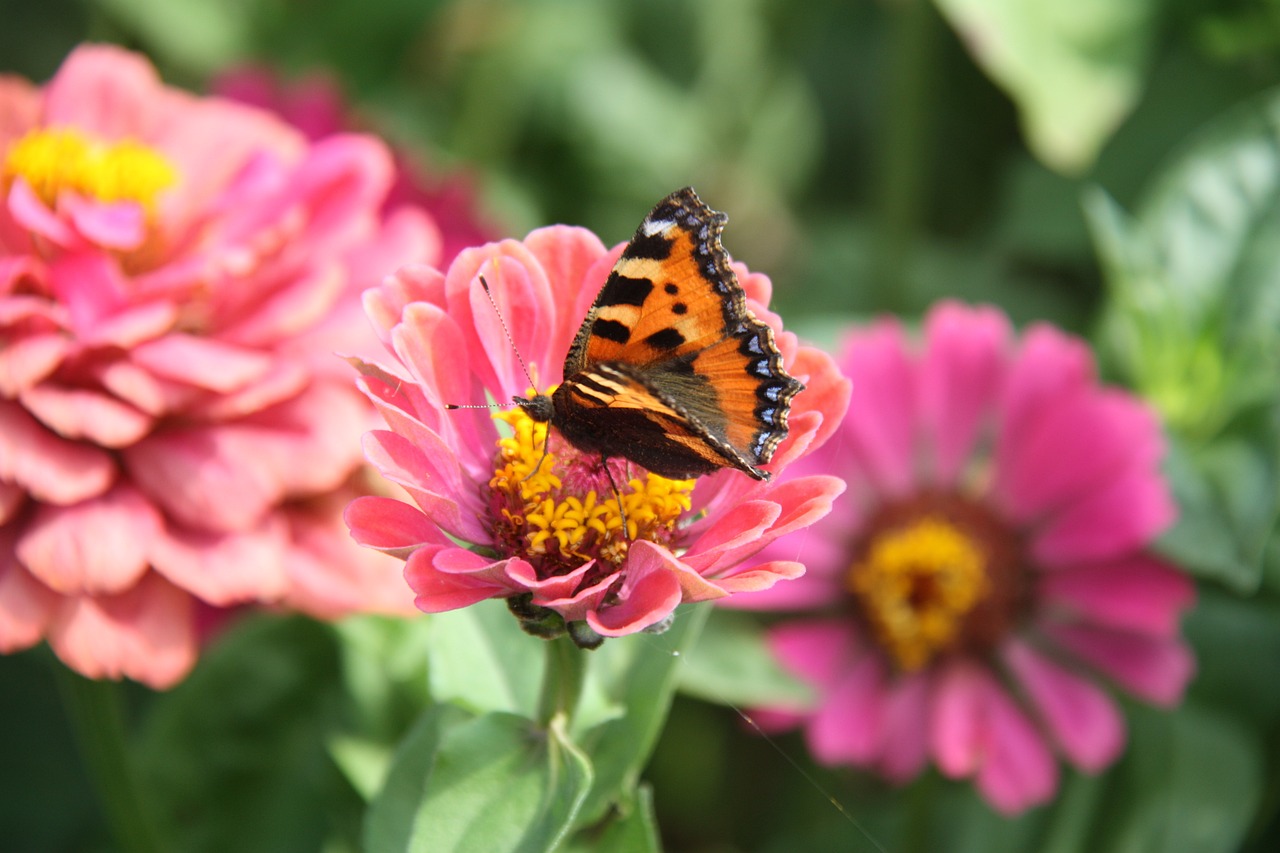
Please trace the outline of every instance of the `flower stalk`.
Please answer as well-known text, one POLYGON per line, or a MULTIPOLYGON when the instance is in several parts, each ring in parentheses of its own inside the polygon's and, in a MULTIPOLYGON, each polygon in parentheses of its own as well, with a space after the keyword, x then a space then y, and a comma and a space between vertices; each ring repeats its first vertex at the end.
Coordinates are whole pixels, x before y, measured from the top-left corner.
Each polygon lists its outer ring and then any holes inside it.
POLYGON ((61 695, 88 773, 118 848, 122 853, 159 853, 167 847, 161 843, 158 830, 143 795, 133 764, 128 754, 121 703, 121 687, 118 682, 90 679, 77 674, 60 663, 53 663, 61 695))
POLYGON ((562 717, 567 725, 572 721, 581 693, 585 676, 587 651, 578 647, 567 634, 545 643, 546 661, 538 707, 537 718, 539 725, 545 728, 557 717, 562 717))

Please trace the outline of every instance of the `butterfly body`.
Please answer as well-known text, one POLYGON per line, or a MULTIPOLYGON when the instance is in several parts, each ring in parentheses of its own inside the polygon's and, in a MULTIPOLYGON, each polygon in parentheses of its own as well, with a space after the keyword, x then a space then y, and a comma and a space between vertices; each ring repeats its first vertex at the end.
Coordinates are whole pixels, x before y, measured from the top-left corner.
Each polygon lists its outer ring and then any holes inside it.
POLYGON ((584 451, 625 458, 657 474, 674 479, 691 478, 731 466, 756 479, 769 479, 762 468, 787 433, 789 402, 804 386, 786 373, 770 327, 752 315, 719 237, 727 217, 706 207, 690 187, 670 194, 649 213, 611 271, 567 353, 562 382, 551 397, 514 398, 535 421, 550 421, 568 442, 584 451))

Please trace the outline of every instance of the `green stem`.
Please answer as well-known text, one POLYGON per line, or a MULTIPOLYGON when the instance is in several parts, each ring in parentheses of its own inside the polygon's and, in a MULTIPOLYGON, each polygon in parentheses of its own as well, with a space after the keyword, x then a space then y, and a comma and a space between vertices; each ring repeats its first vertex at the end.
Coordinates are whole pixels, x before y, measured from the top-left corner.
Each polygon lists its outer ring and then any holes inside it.
POLYGON ((928 771, 916 780, 907 792, 907 804, 905 816, 907 823, 901 849, 902 853, 921 853, 931 849, 932 833, 933 802, 938 786, 936 775, 933 771, 928 771))
POLYGON ((548 726, 554 716, 563 715, 567 723, 572 720, 580 696, 585 674, 587 652, 577 647, 567 635, 546 642, 546 662, 538 710, 538 721, 544 726, 548 726))
POLYGON ((97 793, 118 848, 126 853, 160 853, 162 847, 141 795, 140 787, 127 751, 119 683, 109 681, 98 681, 82 677, 55 660, 54 665, 61 694, 89 775, 97 793))
POLYGON ((880 239, 876 241, 873 262, 873 283, 877 304, 886 310, 902 311, 911 307, 908 271, 922 224, 924 206, 922 189, 928 176, 927 149, 933 90, 933 37, 938 26, 929 0, 900 0, 888 5, 891 33, 888 88, 879 161, 878 215, 880 239))

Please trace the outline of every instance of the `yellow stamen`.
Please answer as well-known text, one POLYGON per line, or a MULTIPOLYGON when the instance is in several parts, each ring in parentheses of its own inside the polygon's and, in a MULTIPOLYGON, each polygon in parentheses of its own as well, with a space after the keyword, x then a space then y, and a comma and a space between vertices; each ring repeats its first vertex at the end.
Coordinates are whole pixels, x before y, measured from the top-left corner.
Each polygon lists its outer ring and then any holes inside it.
POLYGON ((693 480, 674 481, 651 473, 630 479, 616 496, 606 484, 602 493, 593 488, 575 492, 565 487, 562 476, 564 460, 558 457, 575 452, 570 447, 560 454, 546 451, 547 424, 534 421, 519 408, 493 416, 511 427, 512 435, 498 439, 498 455, 489 488, 505 502, 496 517, 519 541, 514 544, 530 558, 542 560, 549 571, 568 569, 593 558, 617 565, 625 558, 629 542, 640 539, 670 543, 681 515, 690 509, 693 480), (624 511, 628 529, 624 535, 622 524, 624 511))
POLYGON ((989 589, 984 552, 975 541, 955 526, 935 516, 925 516, 911 523, 879 533, 871 542, 865 559, 853 566, 847 577, 848 588, 858 596, 879 640, 901 668, 908 671, 920 669, 957 637, 965 618, 989 589))
POLYGON ((72 129, 37 129, 28 133, 9 148, 0 171, 0 178, 6 186, 15 178, 22 177, 45 203, 52 207, 61 191, 69 190, 106 202, 132 201, 140 204, 149 212, 153 210, 157 195, 178 182, 178 171, 162 154, 136 141, 124 140, 111 144, 95 141, 72 129))

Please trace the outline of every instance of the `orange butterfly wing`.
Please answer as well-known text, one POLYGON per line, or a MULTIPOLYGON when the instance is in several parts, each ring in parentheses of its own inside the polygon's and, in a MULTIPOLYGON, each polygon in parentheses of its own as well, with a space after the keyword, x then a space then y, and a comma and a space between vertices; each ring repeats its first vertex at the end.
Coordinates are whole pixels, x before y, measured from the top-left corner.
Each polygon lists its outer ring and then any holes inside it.
POLYGON ((769 476, 756 466, 767 462, 786 433, 790 400, 804 387, 786 373, 770 328, 752 315, 719 238, 727 216, 709 209, 689 187, 664 198, 646 217, 614 267, 591 308, 566 357, 563 382, 554 399, 554 423, 571 444, 609 456, 622 456, 664 476, 687 477, 733 466, 760 480, 769 476))

